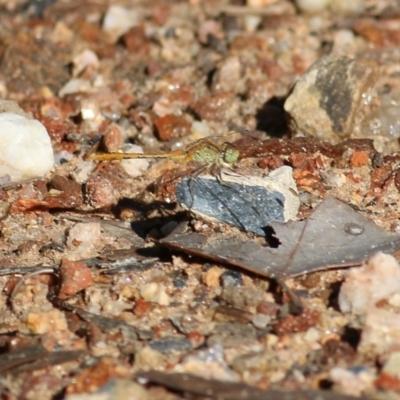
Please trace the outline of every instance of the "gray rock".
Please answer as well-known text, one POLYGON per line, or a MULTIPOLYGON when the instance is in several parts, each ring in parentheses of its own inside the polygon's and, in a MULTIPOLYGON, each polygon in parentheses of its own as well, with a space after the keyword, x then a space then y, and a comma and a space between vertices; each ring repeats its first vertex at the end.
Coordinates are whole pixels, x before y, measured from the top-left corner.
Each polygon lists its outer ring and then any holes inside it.
POLYGON ((211 347, 217 344, 222 346, 225 348, 234 347, 246 344, 248 344, 257 340, 257 336, 256 331, 254 327, 250 325, 245 325, 237 323, 220 323, 222 324, 217 324, 211 335, 207 340, 207 345, 211 347))
POLYGON ((343 56, 332 55, 323 57, 311 66, 295 85, 292 92, 284 104, 284 108, 287 113, 289 126, 293 134, 302 134, 335 143, 349 136, 354 128, 356 116, 362 107, 362 95, 375 84, 378 76, 378 66, 374 61, 363 59, 353 59, 343 56))
POLYGON ((167 353, 171 351, 180 351, 189 350, 193 347, 190 341, 184 337, 164 337, 164 338, 152 340, 148 344, 151 348, 161 353, 167 353))

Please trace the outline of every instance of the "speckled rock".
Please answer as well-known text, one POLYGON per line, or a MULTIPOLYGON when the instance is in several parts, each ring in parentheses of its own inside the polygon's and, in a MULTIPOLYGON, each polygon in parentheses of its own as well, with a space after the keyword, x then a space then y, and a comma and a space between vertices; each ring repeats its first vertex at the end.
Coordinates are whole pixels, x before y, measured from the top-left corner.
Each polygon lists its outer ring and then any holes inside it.
POLYGON ((90 270, 85 263, 72 261, 67 259, 63 259, 60 268, 61 282, 61 286, 59 296, 61 299, 65 299, 74 295, 80 291, 85 289, 93 285, 94 281, 90 270))
POLYGON ((379 301, 385 299, 394 294, 400 292, 400 266, 393 256, 379 252, 367 260, 362 267, 352 269, 341 287, 339 295, 339 303, 340 309, 344 312, 351 312, 361 314, 365 312, 379 301))
POLYGON ((397 314, 380 308, 372 308, 367 312, 359 346, 357 351, 361 354, 382 354, 398 348, 400 344, 400 321, 397 314))
POLYGON ((369 89, 373 87, 378 76, 378 67, 374 61, 363 59, 353 59, 343 56, 332 55, 323 57, 313 64, 303 76, 296 83, 291 94, 284 103, 284 108, 288 115, 288 123, 293 134, 303 134, 335 143, 351 134, 355 124, 355 118, 361 108, 362 102, 362 95, 369 89))

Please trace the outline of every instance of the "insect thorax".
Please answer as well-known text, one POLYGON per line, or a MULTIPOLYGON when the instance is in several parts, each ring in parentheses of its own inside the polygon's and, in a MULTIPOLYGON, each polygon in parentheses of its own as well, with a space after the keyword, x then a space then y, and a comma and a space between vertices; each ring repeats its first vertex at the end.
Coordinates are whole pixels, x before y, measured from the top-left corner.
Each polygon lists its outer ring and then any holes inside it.
POLYGON ((203 164, 212 164, 217 161, 220 156, 220 152, 219 148, 212 143, 210 142, 204 142, 193 152, 192 157, 193 160, 203 164))

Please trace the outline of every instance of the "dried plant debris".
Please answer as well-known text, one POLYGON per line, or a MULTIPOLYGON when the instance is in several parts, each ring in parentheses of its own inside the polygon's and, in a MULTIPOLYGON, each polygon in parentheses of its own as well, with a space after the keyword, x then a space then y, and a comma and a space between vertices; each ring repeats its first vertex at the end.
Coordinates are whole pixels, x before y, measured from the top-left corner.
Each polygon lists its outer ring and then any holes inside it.
POLYGON ((87 322, 92 322, 98 326, 101 329, 109 332, 115 330, 119 330, 123 331, 133 340, 137 339, 137 335, 134 328, 128 324, 124 323, 124 321, 116 319, 94 314, 87 311, 81 308, 73 306, 63 301, 53 294, 49 294, 49 298, 53 303, 56 307, 70 311, 78 315, 87 322))
POLYGON ((21 349, 4 354, 0 356, 0 373, 4 374, 4 373, 9 372, 16 374, 26 371, 34 371, 38 369, 45 368, 50 366, 64 363, 75 360, 86 354, 84 351, 66 351, 50 352, 40 345, 36 345, 28 346, 21 349))
POLYGON ((118 238, 123 238, 130 241, 134 245, 137 247, 141 247, 144 245, 144 241, 130 229, 130 225, 120 221, 106 220, 102 220, 98 218, 92 218, 73 215, 63 214, 59 214, 57 217, 73 221, 89 223, 92 222, 100 223, 101 229, 105 232, 118 238))
POLYGON ((244 384, 220 381, 201 378, 190 374, 167 373, 156 371, 150 371, 146 372, 141 372, 136 375, 136 379, 140 382, 147 382, 165 386, 170 389, 181 393, 188 398, 192 395, 199 396, 206 398, 225 400, 243 400, 248 399, 263 400, 265 399, 276 400, 352 400, 356 397, 330 393, 325 391, 301 390, 296 390, 288 393, 280 390, 261 390, 244 384))
POLYGON ((349 206, 338 200, 328 197, 318 206, 307 220, 300 221, 283 224, 272 223, 279 244, 277 248, 264 247, 255 241, 241 240, 236 237, 208 238, 200 234, 186 234, 172 235, 161 240, 161 244, 177 250, 181 250, 242 268, 267 277, 288 277, 301 275, 317 271, 341 267, 347 267, 361 264, 363 260, 378 251, 394 253, 400 250, 400 235, 389 233, 382 230, 371 221, 357 213, 349 206))
MULTIPOLYGON (((136 249, 124 249, 122 250, 115 250, 101 254, 97 257, 79 260, 81 262, 92 268, 100 268, 103 272, 108 274, 119 273, 130 271, 142 271, 154 267, 159 260, 157 257, 144 257, 137 254, 136 249)), ((25 275, 30 274, 47 273, 51 271, 57 272, 60 266, 59 263, 47 266, 41 266, 43 265, 18 267, 19 266, 5 267, 0 269, 0 276, 6 275, 17 274, 25 275)))

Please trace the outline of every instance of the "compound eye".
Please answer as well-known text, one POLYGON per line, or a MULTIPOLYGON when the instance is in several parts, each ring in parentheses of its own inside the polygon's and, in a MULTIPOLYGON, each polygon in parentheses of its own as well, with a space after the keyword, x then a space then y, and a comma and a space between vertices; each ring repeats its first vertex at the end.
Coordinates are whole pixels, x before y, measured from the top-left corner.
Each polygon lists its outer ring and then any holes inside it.
POLYGON ((226 142, 222 145, 223 155, 223 161, 230 164, 236 162, 238 159, 240 154, 238 150, 231 144, 226 142))

